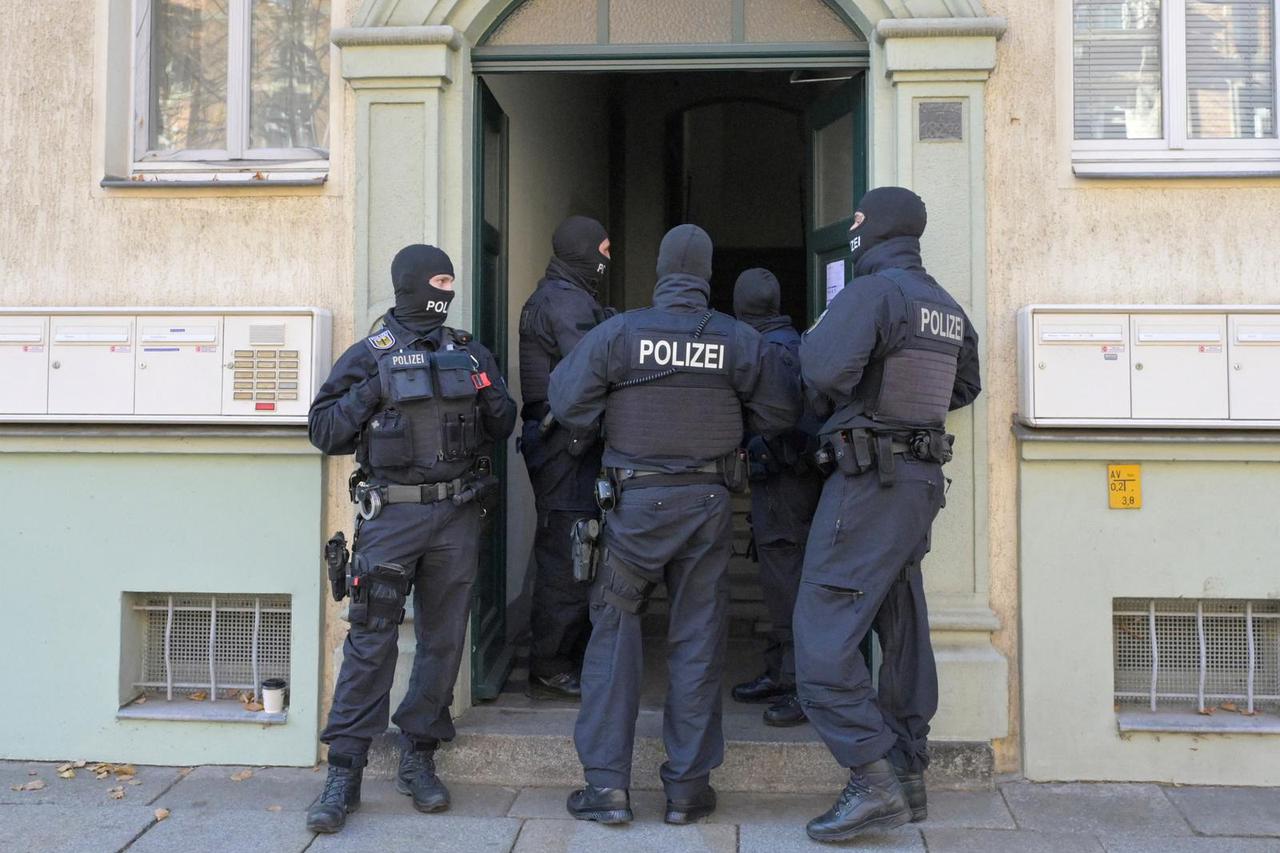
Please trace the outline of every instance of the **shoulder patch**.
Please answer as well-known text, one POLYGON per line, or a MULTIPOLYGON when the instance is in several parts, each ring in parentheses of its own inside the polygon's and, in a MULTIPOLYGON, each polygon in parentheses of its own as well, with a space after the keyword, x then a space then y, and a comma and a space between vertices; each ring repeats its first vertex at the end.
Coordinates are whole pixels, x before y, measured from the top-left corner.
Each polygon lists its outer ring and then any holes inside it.
POLYGON ((384 328, 368 338, 369 344, 374 348, 380 350, 387 350, 394 346, 396 342, 394 335, 389 330, 384 328))

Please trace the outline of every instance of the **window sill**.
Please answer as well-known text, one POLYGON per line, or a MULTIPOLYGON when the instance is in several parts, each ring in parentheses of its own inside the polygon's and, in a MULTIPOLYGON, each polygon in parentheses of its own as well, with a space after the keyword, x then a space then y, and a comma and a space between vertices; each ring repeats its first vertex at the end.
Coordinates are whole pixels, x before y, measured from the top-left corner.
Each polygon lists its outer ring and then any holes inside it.
POLYGON ((135 172, 131 177, 105 176, 100 182, 100 187, 115 189, 150 189, 161 188, 184 189, 208 187, 223 188, 302 187, 317 187, 326 184, 328 172, 295 172, 283 171, 271 172, 163 171, 159 172, 135 172))
POLYGON ((1215 734, 1247 734, 1280 735, 1280 716, 1260 713, 1254 716, 1246 716, 1235 713, 1220 711, 1212 715, 1202 715, 1194 711, 1152 711, 1141 709, 1127 709, 1116 712, 1118 727, 1120 734, 1149 732, 1158 733, 1215 734))
POLYGON ((239 701, 196 702, 184 697, 170 701, 160 698, 153 698, 143 704, 132 704, 119 708, 116 717, 121 720, 159 720, 185 722, 243 723, 266 725, 279 725, 287 722, 288 711, 273 713, 246 711, 239 701))
POLYGON ((1181 156, 1118 157, 1101 154, 1091 154, 1077 151, 1073 154, 1072 167, 1075 176, 1081 178, 1118 178, 1139 179, 1162 178, 1243 178, 1280 176, 1280 156, 1254 157, 1231 157, 1218 153, 1211 155, 1201 153, 1187 157, 1187 152, 1178 152, 1181 156))

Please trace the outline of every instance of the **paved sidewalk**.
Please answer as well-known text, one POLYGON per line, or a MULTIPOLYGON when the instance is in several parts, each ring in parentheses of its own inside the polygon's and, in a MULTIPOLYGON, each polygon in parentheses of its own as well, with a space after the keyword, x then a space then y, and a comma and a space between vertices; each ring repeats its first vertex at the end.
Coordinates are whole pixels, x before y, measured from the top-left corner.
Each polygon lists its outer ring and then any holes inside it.
MULTIPOLYGON (((57 763, 0 762, 0 851, 224 851, 386 853, 413 851, 548 853, 555 851, 653 853, 770 853, 830 849, 807 841, 802 823, 831 804, 832 796, 724 793, 717 814, 699 825, 671 828, 661 823, 662 794, 651 790, 632 793, 637 822, 620 829, 568 820, 563 808, 568 789, 452 785, 454 807, 444 815, 420 815, 386 778, 366 780, 362 807, 339 836, 314 836, 304 829, 303 811, 323 785, 323 769, 250 768, 215 766, 122 768, 97 779, 91 762, 69 779, 59 778, 57 763)), ((942 853, 1259 853, 1280 853, 1280 789, 1169 787, 1150 784, 1036 784, 1009 781, 994 791, 932 793, 929 821, 843 845, 848 849, 942 853)))

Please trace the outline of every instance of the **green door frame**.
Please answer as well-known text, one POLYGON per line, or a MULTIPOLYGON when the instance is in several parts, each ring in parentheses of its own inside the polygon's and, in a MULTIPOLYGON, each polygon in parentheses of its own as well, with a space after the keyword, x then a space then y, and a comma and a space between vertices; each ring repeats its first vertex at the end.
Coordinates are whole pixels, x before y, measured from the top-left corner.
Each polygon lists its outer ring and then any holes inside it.
MULTIPOLYGON (((609 48, 580 57, 577 47, 562 48, 558 57, 539 52, 517 56, 480 47, 474 50, 473 66, 475 85, 473 124, 473 323, 478 338, 487 344, 506 370, 508 351, 506 255, 507 136, 506 115, 481 78, 483 74, 583 71, 635 72, 641 70, 747 70, 786 67, 800 69, 836 66, 853 70, 852 81, 823 109, 838 110, 834 117, 853 111, 855 133, 853 158, 855 202, 867 185, 868 165, 866 96, 868 53, 865 46, 833 51, 829 46, 808 52, 795 46, 752 45, 731 53, 715 47, 673 46, 669 49, 644 45, 643 55, 657 61, 637 66, 638 50, 609 48), (503 149, 501 161, 500 229, 491 225, 485 214, 485 124, 499 122, 503 149), (493 275, 485 275, 487 261, 495 256, 499 259, 493 275)), ((498 696, 513 664, 513 651, 506 638, 506 494, 504 488, 485 531, 472 614, 472 701, 492 700, 498 696)), ((829 251, 847 250, 847 232, 851 219, 810 234, 808 257, 818 272, 810 272, 809 297, 814 318, 823 311, 825 294, 814 247, 827 246, 829 251)), ((508 458, 505 443, 494 449, 494 470, 505 484, 508 458)))
MULTIPOLYGON (((507 282, 507 202, 509 133, 506 114, 480 77, 476 76, 473 203, 474 219, 472 278, 474 288, 473 325, 477 338, 488 346, 505 372, 508 363, 507 282), (488 190, 486 185, 487 131, 494 131, 500 147, 497 179, 500 185, 495 195, 498 211, 487 211, 488 190)), ((497 698, 513 665, 513 651, 507 637, 506 491, 500 487, 496 501, 482 522, 481 547, 473 598, 471 633, 472 702, 497 698)), ((503 440, 492 449, 493 470, 502 483, 506 483, 507 445, 503 440)))

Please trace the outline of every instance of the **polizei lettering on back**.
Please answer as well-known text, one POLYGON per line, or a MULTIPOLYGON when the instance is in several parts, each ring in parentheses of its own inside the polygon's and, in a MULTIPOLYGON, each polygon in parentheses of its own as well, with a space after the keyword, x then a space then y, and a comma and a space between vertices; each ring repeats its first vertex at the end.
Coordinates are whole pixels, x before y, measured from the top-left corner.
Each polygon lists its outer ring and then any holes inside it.
POLYGON ((392 365, 396 367, 405 366, 422 365, 426 364, 426 353, 409 353, 405 354, 392 355, 392 365))
POLYGON ((918 336, 959 343, 963 343, 965 332, 965 321, 963 315, 940 306, 922 303, 915 303, 918 321, 915 332, 918 336))
POLYGON ((665 369, 674 368, 721 372, 726 370, 726 348, 724 344, 701 341, 643 337, 638 342, 638 357, 633 366, 640 369, 665 369))

